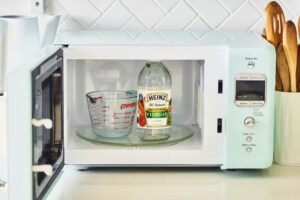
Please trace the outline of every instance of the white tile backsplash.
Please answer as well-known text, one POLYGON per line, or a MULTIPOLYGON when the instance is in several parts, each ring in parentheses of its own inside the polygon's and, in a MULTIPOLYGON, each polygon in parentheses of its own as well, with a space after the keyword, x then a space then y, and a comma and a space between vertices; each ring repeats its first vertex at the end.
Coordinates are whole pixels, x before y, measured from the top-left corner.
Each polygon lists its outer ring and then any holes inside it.
MULTIPOLYGON (((153 29, 157 23, 158 24, 164 17, 165 13, 153 0, 121 0, 122 3, 132 12, 135 17, 149 29, 153 29)), ((118 17, 123 17, 121 16, 115 16, 118 17)))
POLYGON ((58 0, 58 1, 63 8, 69 13, 72 18, 78 22, 82 27, 87 28, 97 20, 102 14, 98 8, 89 1, 83 0, 58 0))
POLYGON ((248 30, 257 23, 260 18, 261 20, 261 16, 258 10, 254 7, 248 2, 247 2, 243 4, 233 13, 232 13, 230 17, 226 20, 224 22, 222 25, 222 29, 225 30, 240 29, 244 30, 248 30))
POLYGON ((90 0, 90 2, 94 3, 94 4, 97 8, 103 12, 104 12, 116 1, 114 0, 90 0))
POLYGON ((183 29, 191 23, 197 16, 197 15, 189 5, 187 5, 184 1, 180 1, 170 12, 167 13, 160 23, 159 22, 155 28, 156 29, 160 30, 165 29, 183 29))
MULTIPOLYGON (((271 0, 46 0, 46 13, 62 15, 60 26, 60 30, 95 29, 110 29, 133 30, 154 30, 165 29, 188 30, 211 30, 215 29, 222 30, 232 29, 253 30, 260 31, 264 25, 264 20, 263 18, 265 6, 271 0)), ((297 20, 300 13, 300 0, 277 0, 283 8, 287 19, 292 19, 297 20)), ((19 0, 11 0, 9 4, 7 0, 0 0, 0 2, 7 1, 2 8, 3 14, 10 13, 14 12, 5 8, 11 8, 19 0)), ((22 5, 25 14, 30 6, 26 6, 25 3, 29 5, 29 0, 24 0, 22 5)), ((21 8, 15 10, 20 12, 21 8)))
POLYGON ((245 0, 220 0, 222 1, 218 1, 231 12, 232 12, 238 8, 244 1, 245 3, 245 0))
POLYGON ((137 18, 133 16, 122 28, 123 29, 127 30, 131 30, 142 31, 147 29, 144 24, 141 23, 137 18))
POLYGON ((186 28, 186 30, 208 30, 210 29, 209 25, 205 22, 199 17, 199 16, 195 18, 186 28))
POLYGON ((219 1, 215 0, 200 0, 202 1, 196 0, 186 0, 197 12, 202 18, 204 20, 209 24, 212 29, 216 29, 230 14, 226 9, 219 1))
POLYGON ((131 12, 129 12, 127 8, 121 3, 117 1, 118 2, 115 2, 109 7, 107 11, 103 13, 103 16, 99 18, 99 20, 94 23, 90 28, 95 29, 121 29, 124 24, 130 20, 132 16, 133 16, 131 12), (119 15, 120 16, 122 16, 122 18, 118 17, 119 18, 114 17, 119 15))
POLYGON ((173 8, 177 5, 180 0, 154 0, 154 2, 156 2, 160 7, 161 8, 167 13, 173 8))

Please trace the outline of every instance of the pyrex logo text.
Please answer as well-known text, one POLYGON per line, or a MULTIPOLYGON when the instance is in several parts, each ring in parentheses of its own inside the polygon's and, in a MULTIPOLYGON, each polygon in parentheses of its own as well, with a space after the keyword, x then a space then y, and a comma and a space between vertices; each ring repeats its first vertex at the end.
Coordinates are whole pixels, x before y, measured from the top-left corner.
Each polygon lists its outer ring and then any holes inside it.
POLYGON ((135 101, 134 103, 122 104, 120 109, 123 110, 121 109, 131 108, 136 106, 136 105, 135 101))

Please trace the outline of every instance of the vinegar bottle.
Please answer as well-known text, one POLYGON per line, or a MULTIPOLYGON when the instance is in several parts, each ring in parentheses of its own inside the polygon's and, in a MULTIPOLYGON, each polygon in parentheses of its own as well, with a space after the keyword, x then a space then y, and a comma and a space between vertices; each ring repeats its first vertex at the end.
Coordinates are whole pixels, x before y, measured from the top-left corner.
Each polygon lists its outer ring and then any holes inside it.
POLYGON ((172 82, 170 73, 164 64, 160 61, 148 61, 143 68, 139 74, 137 90, 138 94, 138 105, 137 124, 138 132, 142 140, 161 140, 168 139, 170 136, 171 117, 172 105, 172 101, 171 86, 172 82))

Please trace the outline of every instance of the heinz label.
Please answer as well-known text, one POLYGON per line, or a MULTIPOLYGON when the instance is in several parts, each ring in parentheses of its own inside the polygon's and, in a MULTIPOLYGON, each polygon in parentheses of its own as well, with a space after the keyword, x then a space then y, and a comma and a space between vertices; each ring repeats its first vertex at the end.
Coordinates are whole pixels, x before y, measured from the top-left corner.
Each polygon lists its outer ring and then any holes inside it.
POLYGON ((171 91, 170 89, 168 90, 138 90, 138 105, 137 126, 140 128, 152 128, 150 129, 159 128, 168 128, 171 124, 171 111, 172 109, 171 102, 172 97, 171 96, 171 91))

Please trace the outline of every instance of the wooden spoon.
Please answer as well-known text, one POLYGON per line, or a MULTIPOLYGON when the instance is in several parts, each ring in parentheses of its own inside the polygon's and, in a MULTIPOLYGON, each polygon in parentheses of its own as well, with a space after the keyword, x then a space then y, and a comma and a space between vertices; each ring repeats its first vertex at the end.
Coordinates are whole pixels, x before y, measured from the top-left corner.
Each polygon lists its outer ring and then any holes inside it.
MULTIPOLYGON (((266 6, 265 13, 266 25, 265 29, 264 29, 267 40, 275 46, 276 50, 278 46, 282 41, 282 37, 285 20, 284 14, 282 9, 278 3, 274 1, 272 1, 266 6)), ((278 68, 276 66, 276 84, 275 89, 278 91, 282 91, 283 89, 282 81, 279 72, 278 68)))
POLYGON ((278 47, 277 50, 276 57, 276 63, 279 75, 280 75, 282 81, 283 91, 286 92, 290 92, 291 89, 290 84, 290 77, 289 68, 286 57, 284 51, 282 42, 278 47))
POLYGON ((297 61, 297 52, 298 48, 297 41, 297 32, 295 24, 291 21, 287 21, 284 26, 283 33, 283 46, 284 50, 287 60, 289 68, 290 76, 291 88, 291 92, 297 92, 296 81, 297 61))
POLYGON ((266 27, 266 36, 268 41, 270 42, 277 48, 278 46, 282 41, 283 28, 285 23, 285 19, 283 11, 281 7, 277 2, 273 1, 267 5, 265 9, 266 27))

